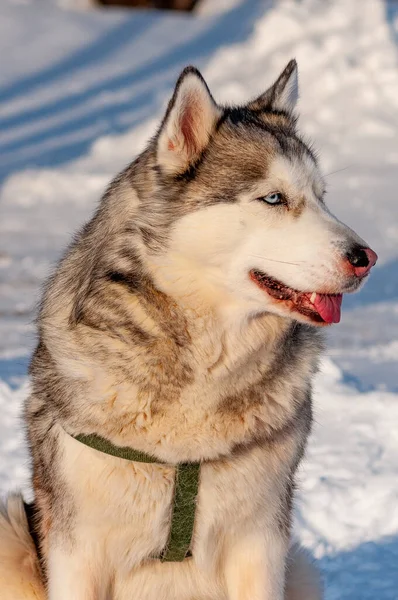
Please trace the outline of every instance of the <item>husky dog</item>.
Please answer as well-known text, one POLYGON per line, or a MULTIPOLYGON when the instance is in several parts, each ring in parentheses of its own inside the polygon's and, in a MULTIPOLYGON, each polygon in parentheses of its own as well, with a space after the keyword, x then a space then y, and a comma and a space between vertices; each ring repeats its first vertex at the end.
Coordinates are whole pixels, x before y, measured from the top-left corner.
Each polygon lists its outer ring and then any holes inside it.
POLYGON ((143 153, 112 182, 92 220, 79 233, 47 285, 39 316, 39 341, 31 365, 32 391, 26 405, 25 416, 33 465, 34 513, 33 532, 37 539, 38 554, 30 535, 21 499, 14 496, 0 521, 0 584, 2 600, 46 598, 53 600, 318 600, 323 596, 318 574, 301 549, 291 541, 291 518, 295 476, 311 427, 311 383, 322 347, 321 327, 339 321, 342 293, 357 290, 378 258, 362 239, 330 213, 324 202, 324 184, 311 148, 297 135, 294 108, 298 96, 296 61, 291 61, 270 89, 243 107, 218 106, 199 72, 191 66, 182 72, 160 128, 143 153), (177 465, 200 462, 200 475, 190 556, 179 562, 163 562, 158 558, 168 543, 177 465), (75 438, 83 434, 100 436, 111 444, 151 455, 157 462, 139 463, 98 451, 75 438))

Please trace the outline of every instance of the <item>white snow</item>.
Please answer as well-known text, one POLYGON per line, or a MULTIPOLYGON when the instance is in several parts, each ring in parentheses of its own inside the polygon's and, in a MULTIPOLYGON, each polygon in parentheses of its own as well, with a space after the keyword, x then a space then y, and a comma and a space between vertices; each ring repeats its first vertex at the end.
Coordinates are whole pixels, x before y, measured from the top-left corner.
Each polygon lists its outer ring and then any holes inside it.
POLYGON ((330 329, 328 353, 315 385, 316 424, 305 464, 301 468, 296 533, 318 558, 327 582, 327 600, 398 600, 398 379, 396 375, 398 352, 398 212, 396 194, 398 187, 398 3, 375 0, 300 0, 222 0, 206 0, 196 16, 114 10, 68 11, 58 7, 82 8, 82 2, 4 0, 0 6, 0 140, 0 391, 0 493, 19 486, 29 494, 29 465, 20 418, 21 406, 28 390, 27 364, 35 339, 33 316, 41 284, 76 228, 90 215, 107 182, 138 153, 153 132, 181 67, 192 62, 201 67, 217 99, 235 103, 262 92, 293 55, 299 61, 301 93, 301 130, 316 143, 328 184, 330 208, 370 243, 380 255, 379 263, 362 293, 345 298, 342 323, 330 329))

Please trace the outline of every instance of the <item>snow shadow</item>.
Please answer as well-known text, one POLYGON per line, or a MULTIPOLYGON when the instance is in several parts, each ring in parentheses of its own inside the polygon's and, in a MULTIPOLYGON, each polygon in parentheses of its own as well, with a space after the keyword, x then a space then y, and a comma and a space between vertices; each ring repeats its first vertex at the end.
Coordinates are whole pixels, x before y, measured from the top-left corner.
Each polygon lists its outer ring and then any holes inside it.
POLYGON ((343 551, 331 556, 324 557, 318 563, 324 575, 326 591, 326 600, 398 600, 398 536, 395 537, 386 537, 374 542, 366 542, 349 551, 343 551))
POLYGON ((24 356, 11 359, 0 359, 0 381, 4 381, 11 389, 15 389, 19 387, 24 379, 27 377, 28 368, 30 360, 30 356, 24 356))
MULTIPOLYGON (((33 108, 25 107, 0 120, 0 131, 4 133, 22 125, 27 130, 20 138, 11 138, 0 145, 0 179, 14 171, 30 167, 43 167, 54 166, 74 159, 87 153, 94 140, 100 135, 122 133, 153 115, 154 109, 159 103, 159 93, 172 86, 179 72, 186 64, 194 63, 202 67, 207 59, 220 47, 244 41, 250 34, 258 17, 264 10, 264 3, 259 0, 247 0, 231 10, 211 19, 200 17, 186 17, 181 20, 181 27, 192 29, 192 35, 179 43, 178 35, 169 40, 160 38, 158 51, 152 59, 138 58, 134 54, 135 67, 120 74, 113 75, 112 65, 109 61, 114 54, 125 51, 130 54, 155 23, 170 30, 167 17, 141 12, 133 13, 91 43, 58 62, 37 73, 28 76, 0 90, 0 103, 12 102, 27 97, 38 89, 52 88, 61 80, 72 80, 81 71, 106 66, 107 73, 99 76, 99 80, 80 89, 72 85, 70 91, 63 97, 45 102, 33 108), (133 85, 139 88, 135 91, 130 89, 133 85)), ((266 4, 272 5, 273 0, 267 0, 266 4)), ((178 34, 178 25, 172 30, 178 34)))
MULTIPOLYGON (((129 43, 140 35, 144 35, 149 26, 153 24, 153 18, 147 12, 136 16, 128 18, 103 34, 89 45, 78 50, 67 56, 55 64, 47 67, 40 71, 21 78, 0 90, 0 102, 14 100, 19 96, 36 89, 54 83, 61 78, 74 72, 88 67, 93 68, 102 61, 118 51, 124 44, 129 43)), ((10 128, 13 124, 25 123, 30 113, 26 113, 25 118, 14 116, 4 123, 10 128)))
POLYGON ((398 0, 385 0, 385 8, 386 20, 390 27, 391 33, 396 42, 398 40, 398 21, 397 23, 398 15, 398 0))

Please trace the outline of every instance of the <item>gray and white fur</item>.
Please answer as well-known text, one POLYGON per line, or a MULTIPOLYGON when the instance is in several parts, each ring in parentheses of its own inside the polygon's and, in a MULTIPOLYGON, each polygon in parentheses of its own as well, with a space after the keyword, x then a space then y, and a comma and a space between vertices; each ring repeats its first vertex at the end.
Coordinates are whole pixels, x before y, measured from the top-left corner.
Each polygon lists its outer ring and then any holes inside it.
POLYGON ((332 216, 324 204, 324 184, 313 151, 298 135, 293 111, 297 98, 297 64, 292 60, 271 88, 243 107, 218 106, 199 72, 191 66, 182 72, 160 128, 143 153, 111 183, 92 219, 75 238, 47 284, 38 317, 39 341, 30 366, 32 390, 24 411, 32 461, 37 553, 29 532, 20 497, 12 497, 0 521, 0 595, 3 600, 321 600, 322 588, 317 570, 290 537, 296 471, 304 453, 312 421, 311 384, 322 348, 321 328, 290 299, 269 294, 249 276, 255 269, 301 293, 337 294, 356 289, 361 282, 346 257, 351 249, 365 246, 358 236, 332 216), (174 464, 185 461, 202 461, 192 552, 182 563, 162 563, 156 558, 167 543, 174 486, 174 464), (95 433, 120 446, 128 446, 154 455, 169 465, 133 463, 92 450, 70 435, 95 433), (276 191, 284 196, 283 206, 271 206, 262 200, 276 191))

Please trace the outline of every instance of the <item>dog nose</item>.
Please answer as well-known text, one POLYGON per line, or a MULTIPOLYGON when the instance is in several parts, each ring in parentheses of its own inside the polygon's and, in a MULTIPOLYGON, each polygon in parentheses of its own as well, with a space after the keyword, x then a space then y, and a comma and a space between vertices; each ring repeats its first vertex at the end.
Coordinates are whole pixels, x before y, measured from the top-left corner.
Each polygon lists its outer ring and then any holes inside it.
POLYGON ((369 248, 365 248, 358 246, 354 246, 346 255, 349 262, 354 268, 355 275, 359 277, 366 275, 375 264, 377 260, 377 255, 374 251, 369 248))

